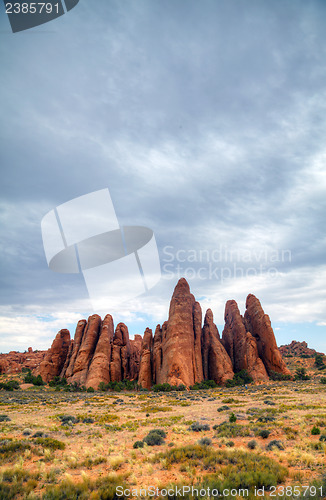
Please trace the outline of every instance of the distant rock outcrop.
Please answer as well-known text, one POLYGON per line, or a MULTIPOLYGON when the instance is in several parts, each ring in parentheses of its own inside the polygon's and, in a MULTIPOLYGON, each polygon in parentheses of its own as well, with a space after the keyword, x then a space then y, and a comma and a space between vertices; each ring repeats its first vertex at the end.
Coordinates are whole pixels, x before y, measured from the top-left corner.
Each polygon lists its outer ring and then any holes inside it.
POLYGON ((244 317, 246 328, 250 332, 257 342, 258 351, 259 355, 262 360, 269 375, 274 371, 286 375, 291 375, 291 374, 282 358, 280 351, 278 349, 269 316, 265 314, 261 306, 260 302, 253 294, 249 294, 246 301, 246 311, 244 317))
POLYGON ((240 314, 237 304, 233 299, 226 302, 225 313, 225 326, 222 335, 224 345, 232 361, 234 373, 245 369, 253 379, 256 382, 269 380, 263 361, 259 357, 257 344, 256 340, 249 331, 247 331, 243 317, 240 314))
POLYGON ((281 352, 282 356, 286 356, 309 357, 315 357, 316 355, 320 355, 324 356, 325 354, 317 351, 308 347, 308 345, 306 341, 301 342, 293 340, 290 344, 287 345, 283 345, 279 347, 279 351, 281 352))
MULTIPOLYGON (((65 377, 68 383, 97 389, 100 383, 118 382, 124 380, 136 380, 141 387, 148 389, 154 384, 184 385, 188 387, 205 380, 213 380, 219 384, 223 384, 241 370, 246 370, 252 377, 255 382, 265 382, 273 372, 291 375, 278 349, 269 317, 265 314, 258 299, 253 295, 248 295, 245 316, 241 317, 236 301, 230 300, 226 303, 225 314, 225 325, 221 339, 210 309, 206 311, 203 327, 201 307, 192 294, 186 280, 182 277, 176 285, 171 301, 168 320, 157 326, 153 337, 152 330, 146 329, 143 337, 136 335, 130 340, 127 325, 119 322, 114 331, 113 317, 108 313, 103 320, 96 314, 78 322, 73 341, 68 330, 60 330, 51 347, 45 354, 39 355, 37 365, 33 364, 35 376, 40 373, 44 381, 48 382, 56 376, 65 377)), ((23 355, 14 352, 7 355, 0 355, 0 370, 5 373, 12 373, 21 369, 22 363, 20 356, 28 356, 30 363, 35 353, 31 349, 23 355)), ((292 350, 299 348, 292 343, 292 350)), ((23 366, 28 366, 25 357, 23 366)))
POLYGON ((38 369, 41 363, 46 355, 48 351, 46 350, 34 351, 29 348, 27 352, 23 353, 15 351, 11 351, 8 353, 0 354, 0 374, 7 374, 9 375, 21 372, 23 368, 28 369, 32 371, 38 369))

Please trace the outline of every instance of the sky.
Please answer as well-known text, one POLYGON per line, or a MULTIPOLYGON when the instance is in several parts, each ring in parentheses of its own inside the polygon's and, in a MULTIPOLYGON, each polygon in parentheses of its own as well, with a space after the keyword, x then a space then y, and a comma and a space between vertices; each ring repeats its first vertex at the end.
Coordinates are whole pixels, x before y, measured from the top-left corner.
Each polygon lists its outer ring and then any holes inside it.
POLYGON ((223 329, 225 301, 235 299, 244 315, 246 295, 255 293, 272 322, 278 345, 305 340, 310 347, 326 353, 326 216, 326 2, 322 0, 145 0, 81 0, 75 8, 58 19, 25 31, 13 34, 2 2, 0 6, 0 105, 1 113, 0 164, 1 172, 0 195, 0 281, 0 353, 12 350, 47 349, 60 328, 69 328, 72 335, 77 321, 98 311, 93 311, 83 275, 55 273, 48 266, 42 242, 41 221, 48 212, 71 199, 108 188, 119 224, 149 227, 155 233, 162 273, 159 284, 112 311, 115 324, 122 321, 128 325, 131 338, 167 319, 170 299, 178 279, 184 275, 204 312, 211 307, 221 335, 223 329))

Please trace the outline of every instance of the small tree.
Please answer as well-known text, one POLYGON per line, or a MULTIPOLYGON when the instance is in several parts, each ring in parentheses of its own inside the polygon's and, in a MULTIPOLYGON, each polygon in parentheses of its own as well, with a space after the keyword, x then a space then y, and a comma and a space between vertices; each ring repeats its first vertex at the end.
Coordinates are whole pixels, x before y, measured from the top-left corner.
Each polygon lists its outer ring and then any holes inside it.
POLYGON ((296 369, 295 380, 309 380, 310 378, 306 373, 306 369, 303 367, 301 367, 296 369))
POLYGON ((232 412, 229 418, 229 422, 231 423, 235 423, 237 419, 237 418, 233 412, 232 412))

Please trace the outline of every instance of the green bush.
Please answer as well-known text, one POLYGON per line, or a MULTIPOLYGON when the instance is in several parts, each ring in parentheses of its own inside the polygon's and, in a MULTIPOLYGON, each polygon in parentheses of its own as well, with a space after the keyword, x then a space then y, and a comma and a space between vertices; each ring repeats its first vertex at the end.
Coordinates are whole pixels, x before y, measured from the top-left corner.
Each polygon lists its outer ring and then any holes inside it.
POLYGON ((0 416, 0 422, 6 422, 11 421, 11 418, 8 416, 3 414, 1 415, 0 416))
POLYGON ((266 429, 262 429, 259 433, 259 436, 263 438, 263 439, 267 439, 269 437, 270 433, 270 431, 266 429))
POLYGON ((194 385, 189 387, 190 390, 206 390, 212 388, 216 388, 217 386, 216 382, 213 380, 203 380, 203 381, 195 383, 194 385))
POLYGON ((252 450, 256 448, 257 447, 257 443, 256 440, 252 440, 247 443, 248 448, 252 450))
POLYGON ((212 440, 211 439, 207 437, 202 437, 204 438, 201 438, 198 442, 199 445, 204 446, 210 446, 212 444, 212 440))
POLYGON ((319 438, 319 441, 324 442, 326 442, 326 435, 325 434, 321 434, 319 438))
POLYGON ((311 434, 314 435, 318 435, 320 434, 320 430, 319 427, 315 426, 314 425, 311 431, 311 434))
POLYGON ((280 381, 291 380, 292 378, 293 377, 289 374, 285 374, 276 372, 272 370, 270 370, 269 375, 270 379, 276 381, 280 381))
POLYGON ((229 418, 229 422, 231 423, 235 423, 237 420, 237 418, 233 412, 232 412, 229 418))
POLYGON ((150 431, 143 441, 149 446, 160 445, 164 443, 164 439, 166 435, 165 431, 161 429, 155 429, 150 431))
POLYGON ((326 384, 326 377, 321 377, 320 381, 322 384, 326 384))
POLYGON ((133 448, 135 449, 139 448, 143 448, 144 446, 144 442, 139 440, 137 441, 133 444, 133 448))
POLYGON ((216 430, 216 434, 221 437, 231 438, 232 437, 245 437, 250 435, 250 430, 249 426, 239 425, 240 424, 224 422, 220 424, 218 424, 213 426, 213 429, 216 430))
POLYGON ((301 367, 296 369, 296 373, 294 379, 295 380, 309 380, 310 378, 306 373, 306 369, 303 367, 301 367))
POLYGON ((197 421, 195 422, 193 422, 188 429, 188 430, 196 432, 206 431, 210 430, 210 428, 208 424, 202 424, 197 421))
POLYGON ((270 451, 271 450, 275 447, 279 449, 280 450, 284 450, 284 446, 282 442, 279 440, 273 440, 269 442, 267 446, 266 444, 266 450, 270 451))
POLYGON ((52 387, 63 387, 67 385, 67 381, 66 378, 60 378, 59 376, 55 376, 50 382, 49 380, 49 386, 52 387))
POLYGON ((253 383, 253 378, 248 374, 247 370, 242 370, 239 372, 235 373, 233 379, 229 379, 226 383, 226 387, 230 387, 246 385, 251 383, 252 381, 253 383))
POLYGON ((30 370, 28 370, 27 374, 24 378, 24 382, 26 383, 30 383, 36 386, 41 386, 45 385, 45 381, 44 383, 40 374, 36 377, 33 375, 32 374, 30 370))
POLYGON ((90 393, 94 393, 95 391, 95 389, 94 388, 90 386, 90 387, 87 388, 87 392, 90 393))

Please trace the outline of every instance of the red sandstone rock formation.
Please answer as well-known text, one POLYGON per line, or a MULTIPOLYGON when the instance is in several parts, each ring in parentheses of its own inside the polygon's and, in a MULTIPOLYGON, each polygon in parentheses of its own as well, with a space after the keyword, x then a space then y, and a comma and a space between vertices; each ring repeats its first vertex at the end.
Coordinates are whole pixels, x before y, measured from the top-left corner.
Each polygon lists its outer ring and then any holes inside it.
POLYGON ((108 314, 105 317, 101 326, 99 337, 93 357, 87 374, 86 387, 92 387, 96 390, 100 382, 108 383, 110 380, 110 366, 114 329, 113 320, 112 316, 108 314))
POLYGON ((146 328, 142 342, 141 356, 140 360, 140 367, 138 380, 138 384, 143 388, 150 389, 152 385, 153 361, 153 340, 152 329, 146 328))
POLYGON ((282 356, 286 356, 309 357, 315 357, 316 355, 320 355, 324 356, 325 354, 317 351, 313 349, 309 348, 307 342, 303 341, 304 342, 295 341, 293 340, 290 344, 286 345, 283 345, 279 347, 279 351, 281 352, 282 356))
MULTIPOLYGON (((95 314, 89 317, 76 357, 73 367, 73 373, 71 377, 66 376, 68 383, 76 383, 81 386, 86 385, 87 373, 98 341, 101 324, 102 322, 100 316, 95 314)), ((77 342, 73 343, 77 345, 77 342)))
POLYGON ((44 359, 41 363, 39 369, 39 373, 42 377, 43 381, 48 382, 56 376, 60 375, 62 369, 64 365, 67 355, 70 343, 70 332, 65 329, 59 331, 54 340, 51 347, 48 351, 44 359))
POLYGON ((182 277, 175 288, 170 305, 169 316, 167 324, 166 334, 162 337, 162 362, 160 378, 172 385, 184 385, 189 386, 195 383, 203 380, 201 356, 195 362, 195 354, 198 343, 196 336, 196 332, 199 336, 198 327, 195 332, 194 326, 198 320, 199 308, 195 304, 195 298, 190 292, 189 286, 186 280, 182 277))
POLYGON ((267 381, 269 378, 264 365, 259 356, 256 340, 246 329, 243 317, 240 314, 237 304, 233 299, 226 302, 225 313, 225 326, 222 335, 224 345, 232 361, 234 373, 242 370, 246 370, 255 382, 262 381, 267 381))
POLYGON ((209 380, 213 380, 219 384, 224 384, 228 379, 232 379, 234 375, 231 359, 220 341, 220 337, 216 326, 213 321, 213 314, 210 308, 208 309, 205 316, 202 332, 202 360, 204 376, 204 379, 209 380))
POLYGON ((249 294, 246 301, 246 311, 244 317, 246 328, 252 335, 256 339, 259 355, 263 362, 269 375, 273 371, 287 375, 291 375, 291 373, 286 366, 278 349, 269 316, 265 314, 258 299, 254 295, 249 294))
POLYGON ((0 354, 0 374, 11 374, 20 373, 22 370, 22 368, 27 368, 32 371, 38 369, 45 356, 47 353, 46 349, 43 351, 38 351, 21 353, 16 351, 11 351, 10 353, 0 354))
POLYGON ((153 345, 153 380, 155 384, 160 384, 162 379, 161 375, 162 373, 162 358, 163 360, 162 344, 163 334, 166 335, 167 322, 164 322, 161 329, 160 325, 157 325, 154 336, 153 345))
POLYGON ((75 335, 73 342, 72 350, 70 352, 68 357, 68 361, 66 370, 61 373, 61 377, 66 377, 68 381, 72 376, 74 372, 74 366, 79 349, 82 341, 87 321, 83 319, 83 320, 78 321, 76 328, 75 335))

